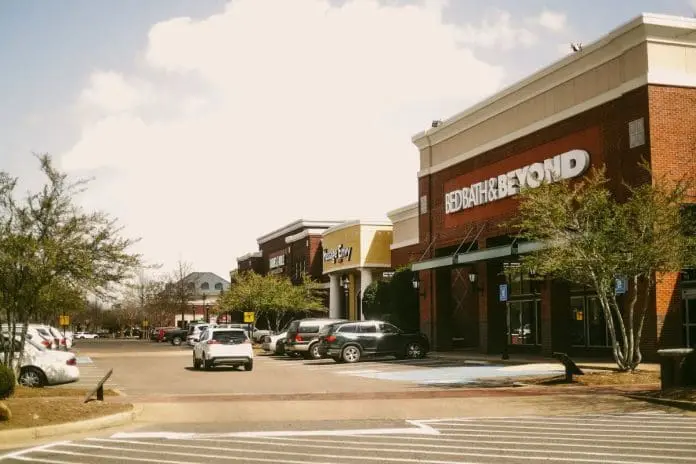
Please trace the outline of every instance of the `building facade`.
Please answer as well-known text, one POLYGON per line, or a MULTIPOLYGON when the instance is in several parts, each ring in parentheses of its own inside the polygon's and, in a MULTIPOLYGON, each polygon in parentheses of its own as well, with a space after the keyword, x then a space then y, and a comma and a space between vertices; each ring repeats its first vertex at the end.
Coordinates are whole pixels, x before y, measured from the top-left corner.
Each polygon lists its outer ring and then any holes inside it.
MULTIPOLYGON (((557 281, 540 280, 514 271, 520 255, 535 249, 538 244, 519 243, 501 225, 515 216, 518 207, 515 195, 521 186, 534 187, 554 175, 578 180, 592 167, 605 166, 615 195, 624 195, 623 180, 635 184, 651 181, 638 165, 644 157, 656 175, 696 172, 696 19, 644 14, 589 45, 482 102, 412 137, 420 153, 418 217, 418 244, 393 248, 394 262, 410 261, 420 283, 421 329, 428 334, 437 350, 465 347, 495 354, 505 350, 545 354, 558 350, 577 355, 610 356, 606 322, 595 296, 588 290, 557 281), (398 249, 414 247, 402 256, 398 249)), ((687 272, 666 276, 658 282, 644 330, 643 349, 646 359, 654 358, 657 347, 696 345, 696 294, 687 272)), ((405 216, 412 206, 392 214, 405 216)))
POLYGON ((264 262, 263 257, 261 252, 257 251, 257 252, 248 253, 242 256, 237 258, 237 272, 241 272, 252 271, 258 274, 264 274, 264 262))
POLYGON ((386 213, 393 226, 393 242, 390 246, 391 254, 391 264, 396 269, 418 260, 423 251, 419 241, 419 218, 418 203, 413 203, 386 213))
POLYGON ((187 310, 182 314, 175 314, 175 325, 181 327, 195 321, 210 321, 210 311, 216 306, 219 296, 230 288, 230 282, 214 273, 210 272, 192 272, 183 279, 184 284, 188 287, 188 293, 190 296, 187 310))
POLYGON ((363 320, 362 301, 362 294, 375 278, 380 278, 382 273, 391 270, 391 257, 390 246, 393 240, 391 222, 386 220, 376 221, 367 221, 356 220, 344 222, 328 229, 322 234, 322 248, 323 273, 329 280, 329 317, 363 320))

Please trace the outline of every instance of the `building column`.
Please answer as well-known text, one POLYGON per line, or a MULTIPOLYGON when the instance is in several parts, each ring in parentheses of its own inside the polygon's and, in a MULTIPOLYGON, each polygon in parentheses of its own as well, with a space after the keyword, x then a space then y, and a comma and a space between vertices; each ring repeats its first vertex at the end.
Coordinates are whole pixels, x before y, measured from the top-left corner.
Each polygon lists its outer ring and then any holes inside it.
POLYGON ((372 273, 371 269, 362 268, 360 275, 360 287, 361 291, 360 296, 360 309, 359 320, 364 320, 363 304, 362 303, 365 291, 370 284, 372 283, 373 279, 372 273))
POLYGON ((329 274, 330 281, 329 298, 329 317, 334 318, 339 318, 340 314, 341 307, 341 303, 340 299, 341 297, 339 275, 337 274, 329 274))

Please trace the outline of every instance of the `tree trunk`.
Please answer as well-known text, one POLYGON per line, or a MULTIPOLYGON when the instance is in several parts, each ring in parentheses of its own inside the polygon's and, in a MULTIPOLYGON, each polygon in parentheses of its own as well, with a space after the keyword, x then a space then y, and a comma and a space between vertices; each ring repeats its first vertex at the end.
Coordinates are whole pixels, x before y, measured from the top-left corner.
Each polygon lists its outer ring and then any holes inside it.
POLYGON ((635 363, 634 370, 642 361, 642 354, 640 346, 644 324, 650 302, 651 292, 653 283, 651 277, 647 277, 645 284, 645 294, 643 302, 643 306, 641 309, 641 314, 639 324, 636 333, 636 339, 634 363, 635 363))
POLYGON ((629 320, 628 325, 629 332, 628 345, 626 350, 627 358, 627 366, 632 372, 635 368, 634 360, 635 346, 635 336, 634 315, 635 305, 638 299, 638 275, 634 275, 631 280, 631 287, 632 293, 628 309, 628 318, 629 320))

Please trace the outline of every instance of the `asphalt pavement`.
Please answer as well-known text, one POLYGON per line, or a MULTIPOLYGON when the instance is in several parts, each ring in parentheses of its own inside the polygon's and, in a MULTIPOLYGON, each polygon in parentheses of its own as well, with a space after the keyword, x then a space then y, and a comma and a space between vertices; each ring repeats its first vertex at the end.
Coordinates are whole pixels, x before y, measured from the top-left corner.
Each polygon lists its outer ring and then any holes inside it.
POLYGON ((312 429, 302 422, 274 430, 229 430, 224 426, 205 432, 124 432, 73 441, 63 441, 14 452, 1 458, 2 462, 91 463, 121 463, 152 462, 169 464, 198 463, 230 463, 234 462, 292 464, 331 463, 418 463, 433 464, 546 462, 551 463, 687 463, 696 461, 696 417, 683 414, 653 413, 548 416, 462 417, 405 421, 400 423, 337 423, 312 429))

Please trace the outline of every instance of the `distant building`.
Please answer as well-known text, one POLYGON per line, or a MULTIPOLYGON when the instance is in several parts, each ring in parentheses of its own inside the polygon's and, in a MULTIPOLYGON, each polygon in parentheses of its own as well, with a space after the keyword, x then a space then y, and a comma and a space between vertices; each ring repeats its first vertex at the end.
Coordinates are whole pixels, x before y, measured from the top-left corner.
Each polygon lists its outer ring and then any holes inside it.
MULTIPOLYGON (((221 294, 230 289, 230 282, 212 272, 192 272, 182 280, 190 289, 189 309, 183 316, 183 320, 185 324, 198 320, 209 320, 210 309, 216 305, 217 301, 221 294)), ((182 314, 175 315, 175 324, 181 327, 182 314)))

